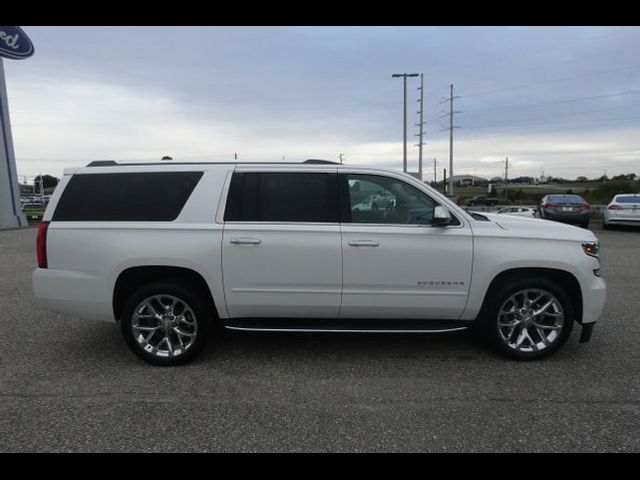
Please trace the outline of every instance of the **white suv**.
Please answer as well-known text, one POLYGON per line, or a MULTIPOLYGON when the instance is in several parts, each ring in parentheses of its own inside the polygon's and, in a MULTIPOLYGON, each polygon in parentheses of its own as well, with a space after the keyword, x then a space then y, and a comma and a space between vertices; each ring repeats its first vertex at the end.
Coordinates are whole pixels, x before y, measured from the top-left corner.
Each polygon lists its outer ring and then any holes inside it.
POLYGON ((84 168, 67 169, 48 206, 37 236, 38 269, 33 274, 34 293, 41 305, 54 311, 92 319, 119 322, 126 342, 137 355, 153 364, 172 365, 190 360, 202 349, 215 322, 236 330, 371 332, 446 332, 477 326, 501 352, 513 358, 536 359, 554 352, 567 340, 575 321, 582 325, 581 343, 587 341, 605 303, 606 286, 600 275, 597 238, 590 231, 554 222, 489 214, 468 213, 430 187, 408 175, 389 170, 340 165, 323 161, 258 164, 224 163, 123 164, 95 161, 84 168), (373 196, 380 199, 367 209, 354 208, 373 196))

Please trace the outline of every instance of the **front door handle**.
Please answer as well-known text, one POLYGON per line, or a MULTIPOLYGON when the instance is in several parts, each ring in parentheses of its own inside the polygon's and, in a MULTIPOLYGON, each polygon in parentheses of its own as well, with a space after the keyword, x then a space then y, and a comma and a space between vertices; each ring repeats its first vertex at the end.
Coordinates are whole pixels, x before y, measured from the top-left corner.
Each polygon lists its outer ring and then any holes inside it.
POLYGON ((261 244, 261 239, 243 237, 245 238, 234 238, 230 240, 230 243, 236 245, 257 245, 261 244))
POLYGON ((348 242, 349 246, 360 247, 375 247, 379 246, 379 242, 370 240, 353 240, 348 242))

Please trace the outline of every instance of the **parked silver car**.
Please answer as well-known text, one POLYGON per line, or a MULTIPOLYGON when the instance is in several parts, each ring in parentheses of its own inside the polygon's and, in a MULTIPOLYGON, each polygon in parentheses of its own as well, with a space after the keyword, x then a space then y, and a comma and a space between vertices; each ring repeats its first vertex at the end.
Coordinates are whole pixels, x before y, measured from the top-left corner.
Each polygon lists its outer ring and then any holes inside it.
POLYGON ((513 207, 512 206, 508 207, 504 207, 500 209, 495 213, 500 214, 504 214, 524 217, 537 218, 537 212, 535 208, 529 207, 523 207, 517 206, 513 207))
POLYGON ((640 226, 640 194, 620 194, 615 196, 609 204, 604 212, 603 228, 607 229, 614 225, 631 225, 640 226))

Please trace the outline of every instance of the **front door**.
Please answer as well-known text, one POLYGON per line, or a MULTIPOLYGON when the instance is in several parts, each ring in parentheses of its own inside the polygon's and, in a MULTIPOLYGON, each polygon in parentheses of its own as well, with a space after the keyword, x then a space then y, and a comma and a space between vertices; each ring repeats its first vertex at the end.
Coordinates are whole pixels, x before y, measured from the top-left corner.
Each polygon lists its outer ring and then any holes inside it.
POLYGON ((464 310, 469 290, 472 264, 472 236, 470 227, 461 220, 454 217, 451 225, 444 227, 430 225, 436 201, 417 188, 404 181, 401 176, 349 173, 341 174, 339 182, 341 195, 343 267, 343 292, 340 316, 351 318, 383 318, 458 319, 464 310))

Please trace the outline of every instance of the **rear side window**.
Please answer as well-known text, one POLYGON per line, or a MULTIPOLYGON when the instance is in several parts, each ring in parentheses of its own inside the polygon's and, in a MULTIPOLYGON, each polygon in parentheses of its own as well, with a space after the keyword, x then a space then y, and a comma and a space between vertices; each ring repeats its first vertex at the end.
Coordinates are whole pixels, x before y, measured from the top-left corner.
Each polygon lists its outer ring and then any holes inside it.
POLYGON ((142 172, 132 173, 81 174, 72 177, 64 191, 53 215, 52 221, 172 221, 177 218, 189 197, 202 176, 204 172, 142 172))
POLYGON ((225 213, 225 221, 295 222, 338 223, 337 192, 337 175, 325 173, 234 173, 230 187, 225 213))

